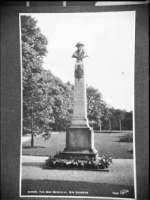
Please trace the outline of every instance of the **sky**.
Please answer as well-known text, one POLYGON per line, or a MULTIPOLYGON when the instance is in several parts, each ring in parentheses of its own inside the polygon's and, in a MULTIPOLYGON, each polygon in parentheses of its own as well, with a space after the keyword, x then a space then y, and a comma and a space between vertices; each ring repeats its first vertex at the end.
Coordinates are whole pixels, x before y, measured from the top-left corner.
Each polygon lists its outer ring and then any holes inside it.
POLYGON ((46 36, 48 40, 48 45, 47 47, 48 53, 44 60, 43 68, 50 70, 56 76, 65 82, 69 81, 74 85, 74 67, 76 59, 72 57, 73 53, 77 50, 75 46, 78 42, 82 42, 84 45, 84 49, 90 57, 84 58, 85 80, 87 85, 97 88, 102 95, 104 101, 109 105, 117 109, 124 109, 128 111, 133 110, 134 103, 134 59, 135 37, 135 11, 124 11, 122 12, 111 12, 79 13, 47 13, 29 14, 37 20, 38 20, 37 25, 41 30, 42 34, 46 36))

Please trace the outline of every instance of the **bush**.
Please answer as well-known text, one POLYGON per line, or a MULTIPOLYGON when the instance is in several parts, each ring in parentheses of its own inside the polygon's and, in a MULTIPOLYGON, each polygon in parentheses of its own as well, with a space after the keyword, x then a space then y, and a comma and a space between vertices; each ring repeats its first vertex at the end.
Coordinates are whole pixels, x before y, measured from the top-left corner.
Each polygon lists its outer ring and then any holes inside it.
POLYGON ((133 153, 133 149, 131 149, 130 148, 129 153, 133 153))
POLYGON ((133 134, 131 133, 127 133, 122 136, 119 136, 119 141, 122 142, 133 142, 133 134))

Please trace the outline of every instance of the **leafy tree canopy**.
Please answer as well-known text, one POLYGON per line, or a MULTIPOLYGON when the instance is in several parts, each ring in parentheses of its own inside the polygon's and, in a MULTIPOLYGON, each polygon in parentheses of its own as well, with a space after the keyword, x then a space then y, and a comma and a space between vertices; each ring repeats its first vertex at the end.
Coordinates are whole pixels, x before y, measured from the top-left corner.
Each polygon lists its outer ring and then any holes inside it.
POLYGON ((102 95, 98 90, 91 86, 88 86, 87 89, 87 106, 88 118, 90 121, 93 120, 98 121, 96 120, 102 117, 104 117, 106 107, 106 103, 104 101, 102 97, 102 95))

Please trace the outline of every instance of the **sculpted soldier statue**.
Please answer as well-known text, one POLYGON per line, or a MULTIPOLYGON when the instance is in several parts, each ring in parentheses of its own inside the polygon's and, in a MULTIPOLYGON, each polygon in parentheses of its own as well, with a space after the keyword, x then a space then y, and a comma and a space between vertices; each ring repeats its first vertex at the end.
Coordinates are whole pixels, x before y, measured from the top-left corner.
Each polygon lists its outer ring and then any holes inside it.
POLYGON ((87 53, 85 52, 83 48, 84 44, 83 44, 79 42, 76 44, 77 50, 72 56, 72 57, 77 59, 77 62, 82 62, 83 58, 88 57, 87 53))

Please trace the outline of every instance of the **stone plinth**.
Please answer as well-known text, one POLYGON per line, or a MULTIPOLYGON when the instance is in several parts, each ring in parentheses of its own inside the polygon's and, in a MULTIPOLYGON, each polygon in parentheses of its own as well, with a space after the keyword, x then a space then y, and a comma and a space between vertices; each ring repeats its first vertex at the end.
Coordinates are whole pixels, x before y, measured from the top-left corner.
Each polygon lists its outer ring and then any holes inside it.
POLYGON ((94 147, 94 134, 93 130, 89 127, 83 128, 85 127, 78 127, 74 128, 69 128, 67 132, 66 133, 66 147, 64 151, 60 154, 65 158, 72 157, 77 157, 82 158, 86 156, 87 157, 96 159, 98 155, 98 154, 94 147))

